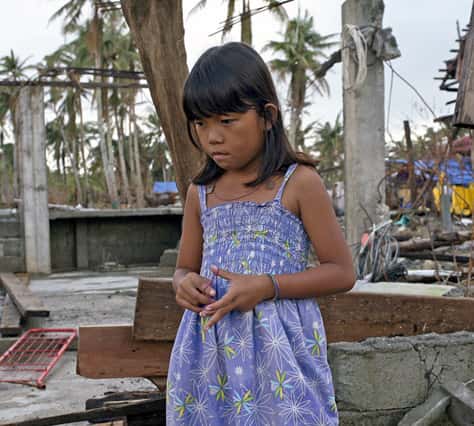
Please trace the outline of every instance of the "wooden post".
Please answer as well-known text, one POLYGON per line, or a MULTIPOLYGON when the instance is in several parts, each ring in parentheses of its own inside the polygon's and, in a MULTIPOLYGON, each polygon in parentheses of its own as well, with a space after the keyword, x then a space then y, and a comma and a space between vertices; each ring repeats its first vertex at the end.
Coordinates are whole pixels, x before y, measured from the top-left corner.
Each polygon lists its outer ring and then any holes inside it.
POLYGON ((411 138, 411 131, 409 123, 410 121, 406 120, 403 122, 404 126, 405 136, 407 148, 408 166, 408 183, 410 191, 410 200, 411 206, 412 208, 416 199, 416 181, 415 176, 414 157, 413 146, 411 138))
POLYGON ((26 271, 33 273, 51 273, 49 219, 45 144, 46 138, 44 118, 44 96, 42 87, 25 86, 21 89, 17 100, 16 111, 16 127, 18 132, 20 193, 22 201, 20 205, 20 216, 24 233, 26 271))
POLYGON ((460 75, 459 87, 453 120, 453 125, 459 127, 474 128, 474 6, 473 4, 471 13, 469 31, 464 42, 464 47, 457 66, 462 68, 458 72, 460 75))
MULTIPOLYGON (((355 79, 359 67, 352 55, 343 56, 344 82, 343 101, 344 123, 345 169, 345 221, 346 239, 350 245, 358 243, 363 232, 370 227, 372 221, 377 222, 376 211, 377 205, 385 202, 385 186, 383 180, 385 173, 384 156, 385 152, 384 135, 384 71, 382 59, 377 59, 369 46, 367 54, 367 76, 359 89, 347 88, 355 79)), ((342 18, 343 30, 346 25, 365 26, 375 26, 381 29, 384 6, 383 0, 346 0, 342 6, 342 18)))

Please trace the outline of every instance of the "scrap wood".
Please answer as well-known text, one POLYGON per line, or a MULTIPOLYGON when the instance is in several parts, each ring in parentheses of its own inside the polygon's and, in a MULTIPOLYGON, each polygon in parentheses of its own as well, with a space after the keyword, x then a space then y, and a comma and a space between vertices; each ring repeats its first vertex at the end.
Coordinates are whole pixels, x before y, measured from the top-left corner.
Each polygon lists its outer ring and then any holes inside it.
POLYGON ((46 309, 42 301, 35 295, 31 291, 28 286, 12 273, 0 273, 0 281, 7 292, 18 309, 22 317, 25 318, 30 316, 43 317, 49 316, 49 310, 46 309))
POLYGON ((140 278, 138 285, 135 311, 133 333, 134 339, 139 340, 173 341, 176 334, 176 329, 183 313, 183 309, 177 305, 174 291, 173 291, 171 278, 147 278, 140 278), (155 305, 155 309, 150 308, 155 305))
POLYGON ((0 323, 0 332, 3 337, 8 337, 17 336, 21 334, 22 330, 21 322, 22 322, 21 314, 20 313, 8 294, 7 293, 4 300, 2 313, 0 323))
POLYGON ((104 407, 88 410, 40 418, 5 424, 1 426, 49 426, 66 424, 75 422, 95 420, 106 418, 116 418, 118 417, 158 413, 163 417, 166 415, 164 409, 165 399, 158 399, 156 400, 148 400, 144 402, 125 404, 120 406, 110 407, 104 407))
MULTIPOLYGON (((317 298, 323 318, 329 343, 343 341, 359 341, 371 337, 407 335, 408 336, 433 332, 440 333, 449 333, 463 330, 474 331, 474 298, 456 298, 351 292, 317 298)), ((134 336, 147 336, 148 341, 161 342, 164 338, 173 340, 183 312, 174 300, 174 294, 171 284, 171 279, 152 279, 141 276, 138 287, 136 311, 141 312, 141 316, 135 319, 134 328, 134 336), (164 300, 166 304, 164 309, 159 300, 164 300), (146 322, 136 321, 145 318, 146 322)))
POLYGON ((82 376, 90 378, 150 377, 163 377, 167 375, 169 360, 173 342, 136 341, 132 337, 132 325, 112 325, 110 326, 79 326, 79 339, 77 355, 77 373, 82 376))
POLYGON ((432 260, 436 259, 437 261, 458 263, 467 264, 473 259, 469 256, 449 254, 434 253, 431 251, 414 252, 410 252, 400 251, 399 256, 410 259, 427 260, 432 260))
POLYGON ((439 236, 433 240, 428 238, 420 239, 412 239, 398 242, 399 249, 404 252, 417 251, 441 247, 461 244, 466 241, 470 240, 470 235, 460 234, 456 234, 450 237, 447 235, 439 236))

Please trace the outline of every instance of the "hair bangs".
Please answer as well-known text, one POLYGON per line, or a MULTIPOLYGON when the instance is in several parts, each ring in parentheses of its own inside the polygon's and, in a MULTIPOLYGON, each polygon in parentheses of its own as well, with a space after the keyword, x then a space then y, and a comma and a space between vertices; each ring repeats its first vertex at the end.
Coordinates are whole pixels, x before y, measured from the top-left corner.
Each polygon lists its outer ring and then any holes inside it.
POLYGON ((222 63, 218 64, 198 64, 197 69, 193 69, 186 82, 183 95, 183 109, 188 120, 191 121, 221 114, 234 112, 243 113, 255 106, 250 99, 249 91, 239 83, 239 80, 235 78, 235 71, 233 71, 225 64, 222 63))

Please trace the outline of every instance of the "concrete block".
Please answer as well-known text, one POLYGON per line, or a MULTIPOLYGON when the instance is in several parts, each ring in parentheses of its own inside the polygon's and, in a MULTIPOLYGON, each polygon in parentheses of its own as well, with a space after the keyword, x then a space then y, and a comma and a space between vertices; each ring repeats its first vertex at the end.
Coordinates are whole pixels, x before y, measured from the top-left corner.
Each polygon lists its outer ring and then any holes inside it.
MULTIPOLYGON (((364 412, 342 411, 339 412, 340 420, 340 426, 398 426, 398 423, 403 416, 407 409, 403 410, 384 410, 372 412, 364 412)), ((430 424, 430 426, 454 426, 445 413, 435 422, 430 424)))
POLYGON ((457 333, 443 334, 432 333, 418 336, 403 338, 396 338, 405 340, 412 344, 424 364, 427 379, 430 387, 450 381, 466 382, 474 377, 474 333, 462 331, 457 333))
POLYGON ((385 338, 369 339, 361 343, 337 343, 329 345, 329 360, 332 369, 338 407, 342 410, 360 411, 381 410, 398 410, 412 407, 421 403, 425 400, 428 389, 428 383, 425 377, 424 365, 419 356, 410 343, 406 342, 398 342, 393 339, 385 338))
POLYGON ((24 257, 24 247, 23 240, 19 238, 4 238, 0 237, 0 256, 11 256, 24 257))
POLYGON ((178 251, 177 249, 165 249, 160 259, 159 267, 175 267, 177 259, 178 251))
POLYGON ((24 257, 14 256, 2 256, 0 259, 0 272, 26 272, 25 261, 24 257))
POLYGON ((428 396, 428 391, 439 384, 454 380, 462 382, 466 382, 474 377, 474 333, 465 331, 448 334, 429 334, 410 337, 373 338, 357 343, 336 343, 329 345, 328 352, 329 361, 332 368, 337 403, 340 410, 367 412, 385 410, 402 410, 412 408, 424 402, 428 396))
POLYGON ((0 238, 16 238, 20 237, 21 233, 20 228, 20 224, 18 220, 11 218, 0 218, 0 238))

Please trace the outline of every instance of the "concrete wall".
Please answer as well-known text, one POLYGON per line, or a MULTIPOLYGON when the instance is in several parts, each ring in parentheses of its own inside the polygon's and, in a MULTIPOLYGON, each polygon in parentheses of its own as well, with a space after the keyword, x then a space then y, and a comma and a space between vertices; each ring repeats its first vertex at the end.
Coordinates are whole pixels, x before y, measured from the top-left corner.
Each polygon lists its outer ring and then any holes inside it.
MULTIPOLYGON (((412 337, 372 338, 360 343, 337 343, 329 345, 328 354, 333 376, 342 426, 395 426, 407 411, 423 402, 434 387, 448 379, 464 382, 474 378, 474 333, 461 332, 443 335, 429 334, 412 337)), ((443 420, 437 425, 450 425, 449 421, 443 420)))
POLYGON ((20 272, 25 271, 25 261, 24 246, 19 218, 15 211, 5 210, 0 212, 0 272, 20 272))
POLYGON ((53 271, 63 271, 79 269, 97 269, 110 262, 125 266, 130 265, 159 264, 160 257, 165 249, 176 248, 181 230, 181 210, 146 209, 128 211, 72 212, 63 212, 50 215, 51 261, 53 271))

